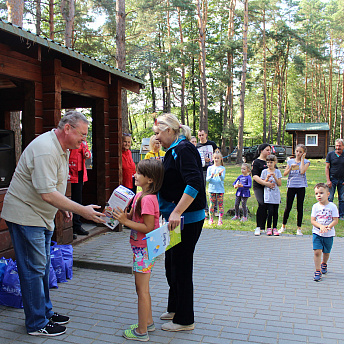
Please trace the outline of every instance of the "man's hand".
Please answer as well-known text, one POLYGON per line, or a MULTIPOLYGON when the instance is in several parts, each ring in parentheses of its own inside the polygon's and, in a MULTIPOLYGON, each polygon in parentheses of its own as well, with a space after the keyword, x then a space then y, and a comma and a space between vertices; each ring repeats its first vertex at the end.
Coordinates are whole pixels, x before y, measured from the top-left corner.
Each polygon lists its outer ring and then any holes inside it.
POLYGON ((73 213, 68 211, 64 211, 60 210, 63 216, 64 223, 65 221, 66 223, 72 220, 73 216, 73 213))
POLYGON ((97 223, 105 223, 105 220, 101 218, 106 216, 106 215, 102 213, 95 211, 95 209, 97 209, 101 208, 100 206, 96 205, 88 205, 83 207, 83 211, 80 215, 86 219, 90 220, 97 223))

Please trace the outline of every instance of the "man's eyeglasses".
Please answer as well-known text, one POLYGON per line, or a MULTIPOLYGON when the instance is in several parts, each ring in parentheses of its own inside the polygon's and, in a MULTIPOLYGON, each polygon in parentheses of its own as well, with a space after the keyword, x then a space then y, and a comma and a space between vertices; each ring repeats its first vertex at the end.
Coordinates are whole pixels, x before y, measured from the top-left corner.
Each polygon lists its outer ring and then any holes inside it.
POLYGON ((85 139, 87 138, 87 134, 84 134, 79 131, 76 127, 70 124, 71 127, 77 131, 80 135, 82 137, 85 139))

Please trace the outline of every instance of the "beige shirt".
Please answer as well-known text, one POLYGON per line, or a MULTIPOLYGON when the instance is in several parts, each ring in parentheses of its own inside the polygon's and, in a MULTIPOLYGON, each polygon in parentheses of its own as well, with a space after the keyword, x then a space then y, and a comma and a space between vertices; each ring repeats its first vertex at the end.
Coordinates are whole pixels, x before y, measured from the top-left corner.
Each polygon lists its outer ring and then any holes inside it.
POLYGON ((24 151, 21 156, 9 187, 7 194, 5 195, 1 217, 7 221, 26 226, 32 226, 45 227, 49 230, 54 231, 54 219, 57 209, 42 199, 41 194, 57 191, 64 195, 66 191, 69 168, 68 165, 69 155, 69 151, 64 152, 53 129, 39 136, 30 143, 24 151))

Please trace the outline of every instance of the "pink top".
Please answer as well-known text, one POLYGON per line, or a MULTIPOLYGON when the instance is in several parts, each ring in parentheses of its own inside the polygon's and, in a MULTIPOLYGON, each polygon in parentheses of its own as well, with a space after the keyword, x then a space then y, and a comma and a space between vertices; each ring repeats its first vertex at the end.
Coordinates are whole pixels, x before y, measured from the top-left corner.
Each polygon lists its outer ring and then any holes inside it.
MULTIPOLYGON (((158 201, 156 195, 145 195, 141 201, 141 216, 137 216, 135 212, 137 198, 143 193, 139 192, 134 198, 133 203, 133 216, 132 221, 139 223, 143 223, 143 215, 154 215, 154 229, 159 228, 159 206, 158 201)), ((131 231, 130 240, 131 245, 138 247, 147 247, 147 243, 146 240, 141 240, 147 235, 132 229, 131 231)))

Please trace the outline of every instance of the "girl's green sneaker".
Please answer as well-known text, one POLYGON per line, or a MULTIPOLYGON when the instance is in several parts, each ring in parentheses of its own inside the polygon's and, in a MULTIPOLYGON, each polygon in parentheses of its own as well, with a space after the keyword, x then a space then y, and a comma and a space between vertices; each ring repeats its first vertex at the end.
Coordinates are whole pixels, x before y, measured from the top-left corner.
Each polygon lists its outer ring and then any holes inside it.
MULTIPOLYGON (((147 326, 147 330, 148 332, 152 332, 155 331, 156 328, 155 327, 154 321, 152 324, 148 325, 147 326)), ((129 329, 134 330, 132 329, 136 329, 138 328, 138 324, 134 324, 130 326, 129 329)))
POLYGON ((146 334, 141 334, 137 333, 135 329, 128 329, 123 332, 123 337, 127 339, 135 340, 140 341, 145 341, 143 342, 149 341, 149 339, 148 332, 144 333, 146 334))

